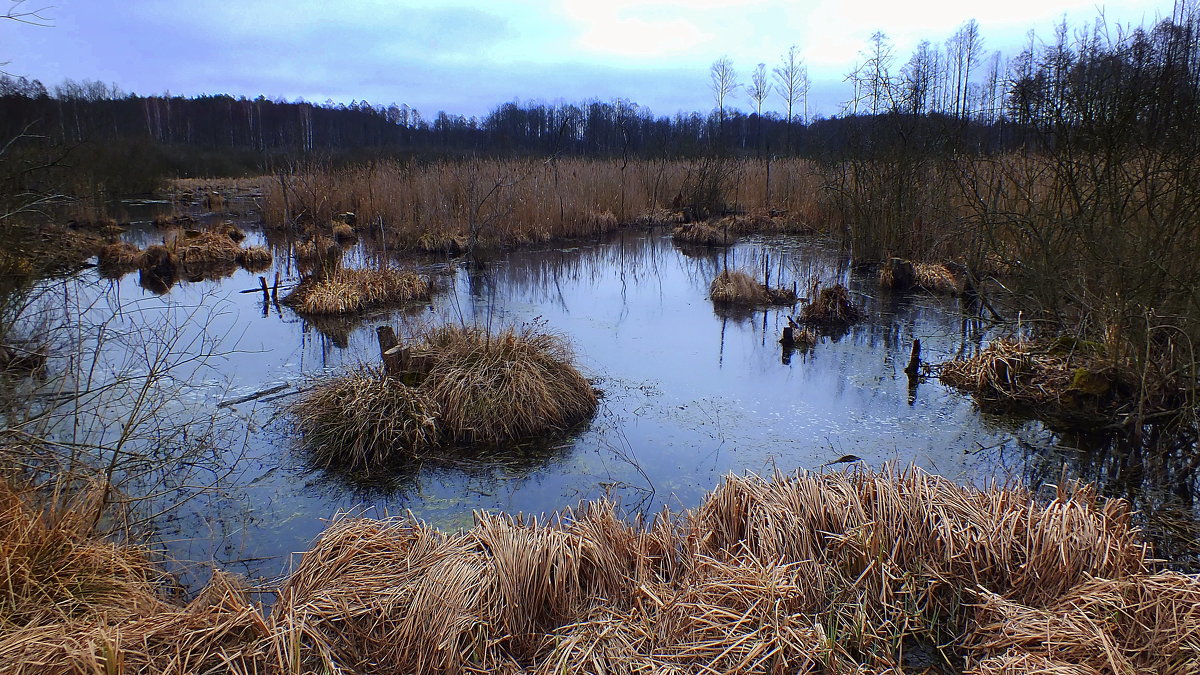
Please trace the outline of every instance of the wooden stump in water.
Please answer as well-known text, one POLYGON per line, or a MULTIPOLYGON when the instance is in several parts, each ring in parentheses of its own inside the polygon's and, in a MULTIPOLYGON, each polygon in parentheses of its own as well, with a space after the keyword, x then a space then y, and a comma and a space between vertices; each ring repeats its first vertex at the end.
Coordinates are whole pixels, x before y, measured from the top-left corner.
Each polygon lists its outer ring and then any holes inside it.
POLYGON ((921 344, 919 338, 913 341, 909 362, 904 371, 910 380, 915 380, 918 376, 920 364, 920 358, 921 344))
POLYGON ((393 329, 386 325, 377 326, 377 339, 385 373, 389 375, 396 376, 402 372, 402 358, 395 348, 398 346, 398 340, 393 329))

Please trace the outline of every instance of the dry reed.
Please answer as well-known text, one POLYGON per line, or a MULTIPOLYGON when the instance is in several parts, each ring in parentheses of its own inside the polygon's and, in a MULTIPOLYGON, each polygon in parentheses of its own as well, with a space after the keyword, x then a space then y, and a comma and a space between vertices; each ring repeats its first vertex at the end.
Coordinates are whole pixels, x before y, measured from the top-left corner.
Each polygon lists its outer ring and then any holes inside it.
POLYGON ((771 288, 759 283, 749 274, 743 271, 725 269, 710 284, 710 298, 715 303, 720 303, 745 306, 790 305, 796 303, 796 294, 789 288, 771 288))
POLYGON ((238 243, 231 238, 228 232, 216 230, 190 234, 186 232, 174 240, 171 254, 183 265, 197 266, 219 264, 236 264, 242 250, 238 243))
POLYGON ((342 249, 334 240, 324 236, 318 235, 296 246, 295 251, 295 256, 297 267, 301 274, 319 276, 331 274, 340 268, 343 255, 342 249))
MULTIPOLYGON (((809 324, 829 326, 845 326, 858 322, 862 317, 862 312, 851 302, 848 289, 844 285, 836 284, 813 293, 814 297, 803 308, 800 315, 800 322, 809 324)), ((816 291, 818 285, 814 284, 813 290, 816 291)))
POLYGON ((404 271, 391 268, 379 269, 344 268, 323 275, 306 278, 283 299, 284 303, 305 314, 324 315, 356 313, 418 300, 426 300, 431 296, 432 288, 430 281, 411 271, 404 271))
POLYGON ((344 223, 337 223, 332 229, 333 238, 340 243, 343 242, 352 242, 357 239, 357 235, 354 229, 351 225, 344 223))

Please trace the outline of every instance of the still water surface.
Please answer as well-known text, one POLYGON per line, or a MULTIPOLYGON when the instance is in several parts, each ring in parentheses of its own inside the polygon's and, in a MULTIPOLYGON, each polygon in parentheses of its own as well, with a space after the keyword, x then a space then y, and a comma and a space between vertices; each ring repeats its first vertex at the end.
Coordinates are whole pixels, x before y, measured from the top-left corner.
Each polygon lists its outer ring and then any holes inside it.
MULTIPOLYGON (((921 295, 893 296, 880 292, 873 277, 854 274, 834 249, 809 238, 769 236, 747 238, 726 253, 679 250, 664 232, 625 232, 600 242, 501 254, 478 272, 435 264, 442 290, 429 305, 318 327, 250 292, 259 276, 241 270, 219 281, 182 282, 160 297, 139 287, 137 272, 117 280, 101 280, 91 271, 79 293, 90 312, 113 312, 139 335, 177 334, 192 353, 211 351, 201 367, 188 369, 164 408, 230 420, 208 460, 221 489, 205 491, 160 521, 163 547, 176 559, 197 563, 200 578, 205 563, 270 578, 287 571, 290 553, 305 550, 334 514, 348 510, 374 515, 410 512, 440 527, 467 526, 476 508, 545 513, 609 494, 631 511, 692 507, 728 472, 819 470, 850 454, 874 468, 888 463, 915 464, 962 482, 983 483, 1029 472, 1020 440, 1044 436, 1041 425, 981 414, 968 398, 930 378, 911 389, 903 371, 911 341, 920 338, 927 363, 974 351, 987 339, 986 328, 962 316, 958 300, 921 295), (589 425, 553 446, 496 464, 420 467, 365 484, 307 469, 286 406, 311 380, 378 357, 374 328, 388 322, 405 336, 424 323, 442 321, 498 326, 535 321, 570 339, 582 370, 603 393, 600 411, 589 425), (805 288, 809 279, 846 283, 868 319, 840 334, 826 335, 812 351, 784 354, 777 341, 792 307, 732 315, 715 308, 706 295, 709 283, 724 265, 771 271, 772 281, 805 288), (241 403, 231 403, 266 390, 278 390, 241 403)), ((276 267, 286 283, 296 279, 283 242, 267 242, 261 233, 251 233, 247 244, 270 244, 276 254, 276 267)), ((145 247, 163 236, 148 228, 130 232, 127 239, 145 247)), ((366 264, 366 253, 357 249, 348 253, 348 264, 366 264)), ((194 488, 198 479, 180 480, 177 497, 194 488)), ((128 346, 104 344, 100 350, 128 350, 128 346)))

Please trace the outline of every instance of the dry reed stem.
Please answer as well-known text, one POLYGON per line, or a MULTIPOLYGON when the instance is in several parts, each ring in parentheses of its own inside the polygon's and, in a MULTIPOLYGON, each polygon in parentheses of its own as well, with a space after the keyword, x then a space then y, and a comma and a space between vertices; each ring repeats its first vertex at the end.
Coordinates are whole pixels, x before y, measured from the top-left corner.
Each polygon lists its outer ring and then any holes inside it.
POLYGON ((325 274, 306 278, 283 299, 284 303, 303 313, 315 315, 329 315, 354 313, 419 300, 426 300, 432 295, 432 285, 428 280, 411 271, 403 271, 390 268, 382 269, 351 269, 336 269, 325 274))

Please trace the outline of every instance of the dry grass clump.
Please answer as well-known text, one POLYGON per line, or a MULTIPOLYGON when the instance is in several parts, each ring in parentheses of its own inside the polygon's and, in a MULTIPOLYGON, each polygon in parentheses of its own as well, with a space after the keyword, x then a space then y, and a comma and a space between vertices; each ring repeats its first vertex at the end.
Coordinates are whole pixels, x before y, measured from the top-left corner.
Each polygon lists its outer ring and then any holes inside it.
POLYGON ((1070 338, 1027 340, 999 338, 970 359, 940 363, 940 378, 947 384, 969 392, 982 402, 1006 407, 1023 408, 1068 424, 1084 424, 1105 421, 1119 414, 1119 407, 1134 386, 1131 375, 1107 358, 1101 345, 1070 338))
POLYGON ((319 276, 332 273, 340 268, 343 254, 341 247, 331 238, 318 235, 295 247, 295 257, 298 270, 301 274, 319 276))
POLYGON ((900 672, 907 649, 924 644, 943 665, 992 673, 999 658, 1034 665, 1056 659, 1107 671, 1112 663, 1136 666, 1111 672, 1195 672, 1199 581, 1182 575, 1148 573, 1146 554, 1123 501, 1102 502, 1089 488, 1062 489, 1050 503, 1040 504, 1022 489, 969 489, 915 469, 902 473, 801 474, 787 478, 730 477, 694 511, 661 515, 647 528, 620 520, 612 503, 593 503, 549 521, 477 513, 476 526, 467 532, 444 533, 406 519, 337 521, 304 557, 282 592, 272 617, 275 660, 318 669, 386 673, 533 672, 649 673, 900 672), (1028 608, 1029 618, 1002 614, 1009 607, 1028 608), (1077 628, 1058 641, 1057 622, 1077 628))
POLYGON ((265 270, 269 268, 273 261, 273 256, 268 248, 257 246, 242 249, 238 257, 238 263, 244 268, 252 272, 257 272, 265 270))
POLYGON ((204 265, 236 263, 242 250, 238 243, 231 238, 229 233, 218 230, 200 232, 176 238, 173 246, 172 253, 181 264, 197 266, 204 265))
POLYGON ((926 290, 934 293, 957 296, 963 293, 966 280, 957 276, 946 265, 937 263, 915 263, 914 268, 916 285, 926 290))
POLYGON ((282 301, 303 314, 325 315, 355 313, 417 300, 426 300, 431 296, 432 288, 430 281, 411 271, 404 271, 391 268, 377 269, 344 268, 319 276, 306 277, 282 301))
POLYGON ((216 226, 213 231, 229 237, 232 242, 239 243, 245 239, 245 233, 239 228, 231 222, 226 221, 216 226))
MULTIPOLYGON (((862 319, 862 312, 851 302, 848 289, 839 283, 822 289, 814 293, 815 297, 807 304, 803 308, 800 314, 800 319, 802 323, 831 326, 844 326, 852 324, 862 319)), ((814 284, 814 291, 818 288, 814 284)))
POLYGON ((382 466, 394 458, 423 458, 442 441, 438 422, 440 407, 423 389, 407 386, 399 379, 390 377, 377 368, 362 367, 343 375, 321 383, 291 407, 315 461, 325 468, 335 467, 356 470, 382 466))
POLYGON ((216 572, 211 583, 185 607, 168 598, 166 578, 141 547, 105 542, 91 533, 101 494, 99 489, 82 489, 67 504, 31 488, 18 488, 0 479, 0 557, 5 563, 0 578, 0 668, 13 674, 76 673, 256 672, 267 666, 259 646, 268 636, 261 609, 250 602, 244 588, 231 576, 216 572))
POLYGON ((349 243, 357 240, 357 235, 354 228, 350 225, 346 223, 337 223, 332 229, 333 238, 340 243, 349 243))
POLYGON ((125 242, 117 242, 104 245, 97 252, 97 259, 99 271, 102 276, 108 278, 118 278, 139 268, 143 252, 135 245, 125 242))
POLYGON ((418 372, 390 376, 376 369, 361 369, 321 383, 291 408, 315 457, 323 464, 358 469, 376 467, 392 459, 438 458, 434 451, 448 445, 493 447, 564 431, 589 418, 597 410, 597 396, 586 379, 573 367, 571 350, 562 339, 528 326, 492 334, 474 328, 448 326, 434 329, 409 348, 424 364, 418 372))
POLYGON ((617 217, 612 211, 606 210, 588 210, 583 217, 583 225, 597 233, 603 233, 617 228, 619 224, 617 217))
POLYGON ((713 302, 719 303, 748 306, 781 305, 789 305, 796 303, 796 295, 791 289, 781 288, 773 289, 759 283, 749 274, 743 271, 725 269, 710 284, 710 297, 713 302))
POLYGON ((779 233, 810 234, 817 231, 800 219, 793 216, 784 210, 776 209, 756 209, 747 213, 727 216, 717 221, 714 225, 718 230, 727 228, 730 233, 742 234, 763 233, 779 233))
POLYGON ((726 232, 719 228, 703 223, 696 222, 683 224, 675 227, 673 231, 673 242, 708 247, 718 247, 731 245, 736 242, 736 236, 731 232, 726 232))

